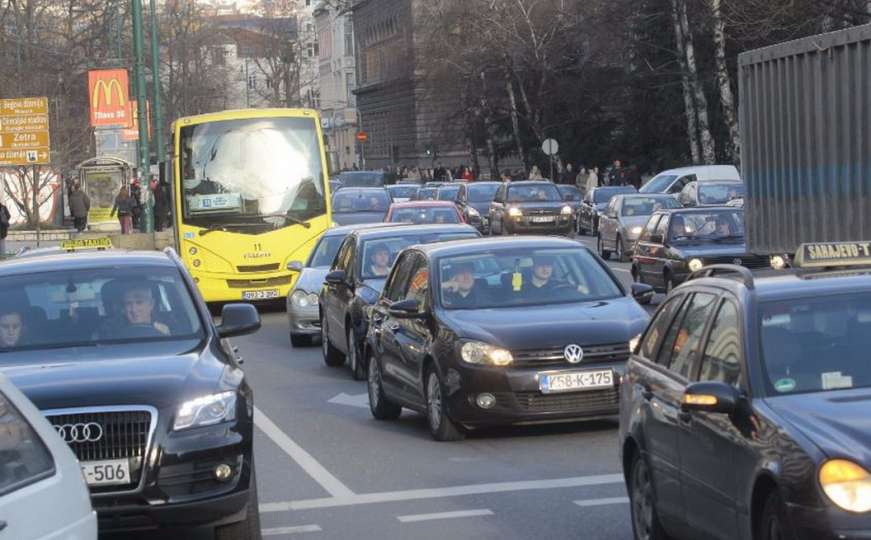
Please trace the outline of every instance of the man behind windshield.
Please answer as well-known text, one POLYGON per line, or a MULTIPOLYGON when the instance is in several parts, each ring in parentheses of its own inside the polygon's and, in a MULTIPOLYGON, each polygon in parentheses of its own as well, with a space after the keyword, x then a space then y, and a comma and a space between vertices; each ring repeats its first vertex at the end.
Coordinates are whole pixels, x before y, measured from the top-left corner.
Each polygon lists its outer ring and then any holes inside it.
POLYGON ((157 337, 170 335, 170 329, 168 325, 156 319, 155 314, 155 301, 151 287, 146 284, 134 284, 129 285, 121 296, 119 309, 122 317, 111 319, 105 323, 99 331, 101 339, 120 339, 136 337, 157 337))
POLYGON ((5 310, 7 311, 0 311, 0 349, 11 348, 17 346, 21 340, 24 328, 23 317, 18 311, 5 310))
POLYGON ((445 271, 448 279, 442 282, 443 296, 443 300, 447 306, 457 308, 469 308, 476 307, 482 303, 481 293, 475 285, 474 270, 474 264, 470 262, 460 262, 453 265, 445 271))

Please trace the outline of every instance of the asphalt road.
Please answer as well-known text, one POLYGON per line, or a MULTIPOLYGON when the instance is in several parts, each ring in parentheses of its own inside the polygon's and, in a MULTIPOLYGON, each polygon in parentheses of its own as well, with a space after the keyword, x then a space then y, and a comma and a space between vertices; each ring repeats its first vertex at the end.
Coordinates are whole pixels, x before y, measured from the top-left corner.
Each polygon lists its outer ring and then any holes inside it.
MULTIPOLYGON (((616 421, 476 431, 463 442, 441 443, 431 441, 423 416, 405 411, 398 422, 375 422, 368 409, 365 383, 352 381, 348 368, 326 368, 319 347, 292 348, 289 343, 286 317, 281 312, 263 313, 263 328, 255 335, 236 340, 255 393, 257 429, 255 443, 263 533, 266 538, 442 539, 447 538, 501 539, 562 538, 629 540, 632 536, 626 494, 617 455, 616 421)), ((623 282, 631 282, 627 264, 611 263, 623 282)), ((207 531, 190 532, 184 538, 209 538, 207 531)), ((594 239, 587 237, 580 240, 593 247, 594 239)))

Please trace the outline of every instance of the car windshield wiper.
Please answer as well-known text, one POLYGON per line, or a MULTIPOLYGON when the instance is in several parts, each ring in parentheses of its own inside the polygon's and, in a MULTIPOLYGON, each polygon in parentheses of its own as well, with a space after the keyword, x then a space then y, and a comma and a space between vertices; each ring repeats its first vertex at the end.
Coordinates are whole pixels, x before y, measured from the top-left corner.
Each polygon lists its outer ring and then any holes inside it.
POLYGON ((260 223, 214 223, 207 226, 203 229, 199 231, 199 235, 203 236, 212 232, 218 231, 229 232, 231 228, 242 227, 259 227, 265 224, 260 223))
POLYGON ((257 216, 263 218, 277 217, 282 218, 291 223, 302 226, 307 229, 311 227, 310 223, 293 217, 286 213, 276 213, 272 214, 266 214, 257 216))

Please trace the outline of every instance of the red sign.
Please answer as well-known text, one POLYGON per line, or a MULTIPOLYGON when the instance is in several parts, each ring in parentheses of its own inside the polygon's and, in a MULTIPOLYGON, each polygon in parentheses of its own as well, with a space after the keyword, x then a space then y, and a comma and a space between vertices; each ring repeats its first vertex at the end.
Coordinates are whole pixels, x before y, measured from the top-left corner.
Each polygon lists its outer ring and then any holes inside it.
POLYGON ((368 134, 362 131, 357 133, 356 137, 357 141, 363 143, 367 142, 368 138, 368 134))
MULTIPOLYGON (((127 141, 135 141, 139 139, 138 120, 138 105, 137 100, 130 100, 129 102, 130 106, 129 115, 131 119, 131 127, 122 130, 122 140, 127 141)), ((152 130, 150 108, 150 100, 145 103, 147 104, 146 114, 149 138, 152 134, 152 130)))
POLYGON ((88 72, 90 107, 90 120, 91 126, 112 126, 129 127, 131 122, 129 111, 128 78, 127 69, 114 69, 112 70, 94 70, 88 72))

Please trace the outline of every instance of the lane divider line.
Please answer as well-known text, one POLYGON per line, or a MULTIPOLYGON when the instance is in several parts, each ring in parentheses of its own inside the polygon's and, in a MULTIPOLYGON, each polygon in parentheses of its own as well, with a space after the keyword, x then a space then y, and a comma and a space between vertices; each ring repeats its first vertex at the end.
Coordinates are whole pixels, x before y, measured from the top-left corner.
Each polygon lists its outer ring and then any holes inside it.
POLYGON ((475 510, 456 511, 439 513, 421 514, 397 516, 398 520, 403 523, 412 523, 424 521, 451 519, 470 517, 485 516, 493 515, 492 511, 488 509, 477 509, 475 510))
POLYGON ((575 505, 582 507, 591 507, 621 504, 628 504, 631 500, 627 497, 616 497, 612 498, 591 499, 583 500, 579 500, 573 501, 575 505))
POLYGON ((283 432, 278 426, 256 407, 254 407, 254 424, 292 459, 313 479, 328 493, 333 497, 348 497, 356 494, 318 462, 315 458, 283 432))
POLYGON ((263 536, 275 536, 288 535, 312 532, 321 532, 322 530, 320 526, 314 524, 310 525, 294 526, 262 529, 261 534, 263 536))

